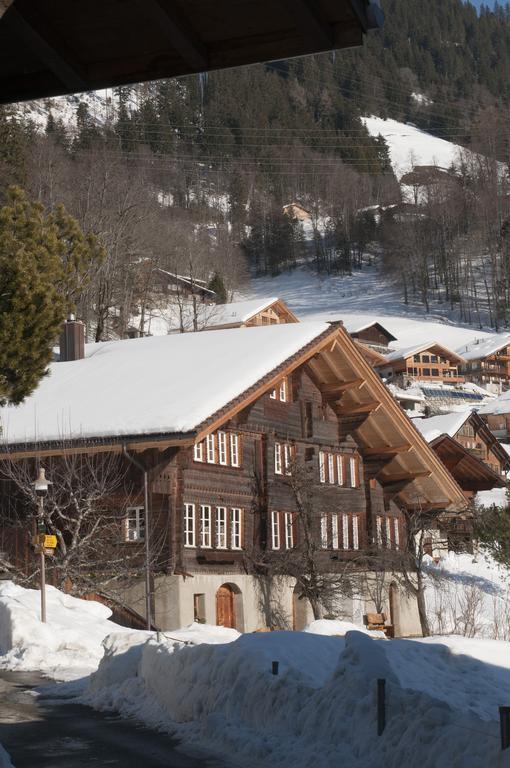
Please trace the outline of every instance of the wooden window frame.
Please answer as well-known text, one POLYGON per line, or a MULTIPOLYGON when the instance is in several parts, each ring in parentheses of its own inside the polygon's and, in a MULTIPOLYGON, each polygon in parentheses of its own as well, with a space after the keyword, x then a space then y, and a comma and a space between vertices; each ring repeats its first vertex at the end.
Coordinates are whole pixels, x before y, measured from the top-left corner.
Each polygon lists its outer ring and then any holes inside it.
POLYGON ((338 514, 334 513, 331 517, 332 541, 332 548, 338 551, 339 547, 339 533, 338 518, 338 514))
POLYGON ((283 515, 285 545, 285 550, 290 550, 294 548, 294 517, 292 513, 286 512, 283 515))
POLYGON ((335 453, 327 453, 327 462, 328 484, 332 485, 335 484, 335 453))
POLYGON ((350 546, 349 515, 346 513, 342 513, 342 550, 349 550, 350 546))
POLYGON ((359 515, 356 514, 352 516, 352 546, 353 550, 359 550, 360 546, 359 527, 359 515))
POLYGON ((229 434, 230 460, 230 465, 235 468, 241 468, 241 442, 239 434, 233 432, 229 434))
POLYGON ((211 464, 216 464, 216 443, 215 434, 213 433, 206 436, 206 463, 211 464))
POLYGON ((212 507, 208 504, 200 504, 200 549, 213 549, 212 544, 213 540, 212 535, 212 507), (206 519, 205 511, 208 511, 208 531, 206 531, 205 523, 206 519), (209 543, 205 543, 207 535, 209 543))
POLYGON ((359 487, 359 469, 358 467, 359 461, 357 457, 352 454, 349 458, 349 464, 350 486, 351 488, 355 488, 359 487))
POLYGON ((184 503, 184 510, 183 539, 185 548, 196 548, 196 505, 193 503, 184 503), (191 521, 191 527, 187 524, 191 521), (191 516, 188 514, 191 510, 191 516))
POLYGON ((219 550, 228 550, 228 511, 226 506, 217 506, 215 512, 215 548, 219 550), (221 514, 224 517, 222 522, 220 518, 221 514), (223 532, 220 528, 223 521, 223 532))
POLYGON ((383 544, 382 533, 382 518, 379 514, 376 517, 376 542, 377 546, 382 548, 383 544))
POLYGON ((392 538, 391 533, 391 521, 389 516, 386 516, 385 523, 385 532, 386 544, 386 548, 391 549, 392 538))
POLYGON ((274 473, 277 475, 283 475, 282 448, 282 444, 278 442, 274 442, 274 473))
POLYGON ((219 465, 224 466, 229 466, 229 456, 227 438, 227 433, 224 431, 218 431, 217 435, 218 451, 218 461, 219 465))
POLYGON ((243 508, 232 507, 230 511, 230 520, 231 524, 230 537, 230 548, 234 551, 238 551, 243 549, 243 508), (235 544, 236 538, 238 538, 238 544, 235 544))
POLYGON ((204 445, 203 441, 198 442, 200 443, 195 443, 194 448, 194 461, 197 462, 203 463, 204 461, 204 445))
POLYGON ((321 484, 326 484, 326 454, 324 451, 320 450, 318 454, 319 468, 319 479, 321 484))
POLYGON ((341 487, 343 487, 345 483, 345 477, 344 456, 341 454, 336 454, 337 484, 341 487))
POLYGON ((328 516, 326 513, 322 513, 320 523, 320 541, 322 549, 328 549, 329 542, 328 531, 328 516))
POLYGON ((126 509, 124 520, 124 535, 123 537, 124 543, 141 543, 145 541, 145 510, 144 506, 137 505, 128 507, 126 509), (130 519, 134 519, 135 523, 134 529, 129 526, 130 519), (129 536, 131 532, 135 533, 134 537, 129 536))
POLYGON ((283 443, 283 450, 282 454, 283 462, 283 472, 286 476, 290 476, 292 473, 292 462, 294 457, 294 453, 293 446, 288 443, 283 443))
POLYGON ((271 546, 272 550, 276 551, 280 550, 281 546, 280 515, 278 511, 272 510, 271 515, 271 546))
POLYGON ((394 536, 395 549, 400 549, 400 534, 399 521, 397 517, 395 517, 393 522, 394 536))

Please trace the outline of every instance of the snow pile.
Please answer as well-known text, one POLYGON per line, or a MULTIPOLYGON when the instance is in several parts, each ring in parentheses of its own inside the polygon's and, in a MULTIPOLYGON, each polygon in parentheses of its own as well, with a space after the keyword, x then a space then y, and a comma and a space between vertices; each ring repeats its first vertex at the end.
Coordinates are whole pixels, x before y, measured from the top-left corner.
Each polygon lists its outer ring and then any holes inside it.
POLYGON ((11 762, 9 754, 6 751, 0 743, 0 768, 14 768, 14 767, 11 762))
POLYGON ((403 640, 382 642, 355 630, 344 637, 329 637, 309 632, 283 632, 243 635, 230 644, 189 646, 149 641, 139 648, 138 665, 131 664, 130 677, 112 681, 113 656, 106 657, 91 682, 84 701, 100 708, 116 709, 174 733, 187 741, 196 741, 234 756, 242 765, 263 765, 278 768, 307 768, 312 764, 318 768, 344 765, 353 768, 414 768, 482 768, 510 763, 501 761, 497 707, 506 701, 510 678, 508 644, 498 644, 498 656, 490 657, 491 642, 453 638, 447 644, 437 638, 427 642, 403 640), (381 738, 376 736, 376 679, 386 679, 387 695, 387 726, 381 738), (272 661, 279 661, 279 675, 272 675, 272 661))
POLYGON ((449 552, 436 564, 430 559, 427 567, 428 575, 428 583, 425 595, 429 620, 434 634, 442 635, 451 633, 471 637, 489 638, 495 640, 510 640, 510 572, 483 552, 474 555, 449 552))
POLYGON ((332 636, 344 636, 351 631, 357 631, 376 638, 385 638, 386 636, 383 631, 365 629, 365 628, 344 620, 335 620, 324 619, 313 621, 302 631, 319 635, 332 636))
MULTIPOLYGON (((21 671, 40 671, 56 679, 69 680, 86 675, 96 669, 103 656, 102 640, 116 628, 122 633, 123 629, 107 619, 112 615, 110 609, 98 602, 78 599, 63 593, 51 586, 46 586, 47 621, 44 625, 40 620, 40 591, 31 589, 25 589, 9 581, 0 583, 0 668, 21 671)), ((140 631, 139 635, 146 637, 146 633, 140 631)))

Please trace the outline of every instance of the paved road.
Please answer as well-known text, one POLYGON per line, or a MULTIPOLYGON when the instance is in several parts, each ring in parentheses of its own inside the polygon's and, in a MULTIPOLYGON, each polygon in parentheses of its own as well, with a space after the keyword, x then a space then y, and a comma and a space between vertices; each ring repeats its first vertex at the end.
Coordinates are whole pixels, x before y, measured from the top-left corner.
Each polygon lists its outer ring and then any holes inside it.
POLYGON ((10 754, 14 768, 97 768, 101 766, 129 768, 228 768, 216 760, 189 756, 177 751, 177 742, 168 735, 152 731, 134 721, 122 719, 115 715, 102 713, 85 706, 34 695, 33 688, 47 682, 35 674, 0 672, 0 741, 10 754))

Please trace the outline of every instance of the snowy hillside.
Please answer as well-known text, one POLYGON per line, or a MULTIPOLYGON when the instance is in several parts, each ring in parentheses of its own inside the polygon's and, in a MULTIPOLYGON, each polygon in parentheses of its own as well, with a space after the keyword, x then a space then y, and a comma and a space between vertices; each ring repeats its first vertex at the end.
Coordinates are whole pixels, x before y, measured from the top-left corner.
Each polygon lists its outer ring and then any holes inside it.
POLYGON ((97 91, 25 102, 16 105, 16 113, 19 118, 33 123, 40 129, 45 129, 50 111, 56 121, 62 121, 70 130, 76 126, 76 111, 81 101, 88 106, 89 114, 98 125, 104 125, 113 119, 116 103, 112 88, 97 91))
POLYGON ((435 165, 447 169, 459 160, 459 153, 463 149, 461 146, 431 135, 410 124, 403 123, 390 119, 384 119, 371 116, 362 119, 369 132, 373 136, 382 135, 388 146, 393 169, 398 179, 417 165, 435 165))

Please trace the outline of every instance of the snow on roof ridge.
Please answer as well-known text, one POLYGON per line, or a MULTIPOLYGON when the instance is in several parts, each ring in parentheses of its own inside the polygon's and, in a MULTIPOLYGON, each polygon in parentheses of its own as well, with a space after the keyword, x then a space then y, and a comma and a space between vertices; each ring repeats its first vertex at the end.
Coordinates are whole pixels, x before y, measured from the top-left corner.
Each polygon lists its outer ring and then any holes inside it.
POLYGON ((510 331, 504 333, 492 334, 491 336, 483 338, 476 337, 470 342, 460 347, 456 350, 458 354, 462 355, 466 360, 476 360, 494 353, 500 350, 501 348, 510 344, 510 331))
POLYGON ((444 434, 448 434, 452 439, 472 413, 471 409, 466 409, 462 411, 438 415, 426 418, 414 418, 413 422, 423 436, 429 443, 436 438, 444 434))
POLYGON ((387 362, 392 362, 408 356, 422 352, 424 350, 434 346, 438 347, 444 351, 453 355, 457 358, 463 359, 461 354, 449 348, 440 342, 434 340, 429 342, 416 345, 405 348, 400 348, 385 356, 387 362))

